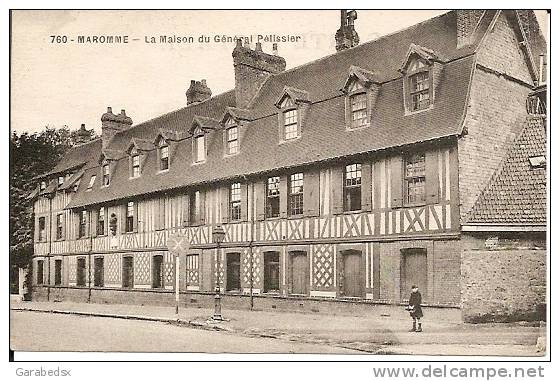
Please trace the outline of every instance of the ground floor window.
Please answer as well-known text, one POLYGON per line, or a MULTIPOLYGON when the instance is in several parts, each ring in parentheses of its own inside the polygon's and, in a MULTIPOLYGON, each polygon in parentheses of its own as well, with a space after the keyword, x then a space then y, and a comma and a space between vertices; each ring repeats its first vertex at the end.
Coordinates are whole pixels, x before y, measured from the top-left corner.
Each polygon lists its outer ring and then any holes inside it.
POLYGON ((412 286, 417 285, 421 293, 425 293, 427 290, 427 254, 426 249, 422 248, 401 249, 401 298, 408 300, 410 295, 412 286))
POLYGON ((125 256, 124 258, 123 256, 122 277, 122 284, 123 288, 132 288, 134 284, 133 258, 132 256, 125 256))
POLYGON ((227 257, 227 266, 226 289, 228 291, 238 291, 241 289, 240 274, 240 253, 228 253, 226 259, 227 257))
POLYGON ((37 263, 37 271, 36 284, 38 285, 42 285, 44 281, 44 261, 42 260, 38 260, 37 263))
POLYGON ((85 286, 86 284, 86 259, 82 257, 77 259, 77 264, 76 275, 77 285, 80 286, 85 286))
POLYGON ((264 252, 264 292, 279 292, 279 273, 280 269, 279 254, 278 252, 264 252))
POLYGON ((58 260, 55 260, 54 282, 55 285, 61 285, 62 283, 62 260, 60 259, 56 259, 58 260))
POLYGON ((291 294, 304 295, 308 294, 309 274, 309 265, 307 259, 307 253, 302 251, 290 252, 290 268, 291 294))
POLYGON ((104 258, 102 257, 96 257, 94 260, 94 286, 97 287, 103 287, 104 285, 104 258))
POLYGON ((161 255, 154 255, 152 258, 152 288, 162 288, 163 286, 163 256, 161 255))
POLYGON ((199 254, 188 254, 186 257, 186 281, 188 286, 199 286, 199 254))

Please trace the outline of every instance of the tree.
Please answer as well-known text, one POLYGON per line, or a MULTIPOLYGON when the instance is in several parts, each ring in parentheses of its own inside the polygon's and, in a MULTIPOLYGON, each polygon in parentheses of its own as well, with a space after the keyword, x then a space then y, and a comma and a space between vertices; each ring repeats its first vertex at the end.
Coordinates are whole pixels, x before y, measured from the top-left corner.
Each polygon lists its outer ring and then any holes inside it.
MULTIPOLYGON (((19 134, 14 131, 11 136, 10 143, 10 265, 17 267, 26 267, 30 262, 33 252, 33 201, 26 198, 37 185, 37 181, 33 178, 53 169, 69 148, 76 144, 77 136, 77 131, 71 131, 65 126, 58 129, 47 126, 42 132, 30 134, 26 132, 19 134)), ((91 138, 95 137, 94 130, 88 130, 91 138)))

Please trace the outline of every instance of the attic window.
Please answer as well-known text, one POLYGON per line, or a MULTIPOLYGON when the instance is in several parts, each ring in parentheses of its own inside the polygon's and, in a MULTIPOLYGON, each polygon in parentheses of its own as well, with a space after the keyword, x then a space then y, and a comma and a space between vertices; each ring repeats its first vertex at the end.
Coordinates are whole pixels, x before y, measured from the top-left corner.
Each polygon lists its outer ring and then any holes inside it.
POLYGON ((544 156, 540 155, 541 156, 537 156, 529 157, 529 161, 531 168, 544 168, 546 165, 546 159, 544 156))
POLYGON ((354 94, 350 96, 350 100, 352 117, 352 128, 358 128, 367 125, 367 119, 368 121, 367 112, 367 102, 366 93, 363 92, 361 93, 354 94))
POLYGON ((91 191, 92 188, 94 184, 96 177, 96 175, 92 175, 90 178, 90 180, 88 184, 88 186, 86 190, 87 191, 91 191))
POLYGON ((418 112, 424 110, 429 109, 433 103, 433 84, 432 67, 419 58, 411 61, 406 70, 406 76, 404 80, 404 87, 406 105, 408 112, 418 112))
POLYGON ((103 186, 108 186, 110 183, 110 171, 109 164, 104 164, 102 168, 102 174, 103 186))
POLYGON ((203 162, 206 158, 205 135, 201 134, 201 135, 195 137, 193 143, 194 147, 195 159, 194 158, 195 163, 203 162))
POLYGON ((136 154, 131 157, 132 171, 131 176, 132 178, 136 178, 140 176, 140 155, 138 154, 136 154))
POLYGON ((64 176, 59 176, 58 179, 58 185, 59 187, 63 185, 65 179, 64 176))
POLYGON ((238 138, 239 134, 238 127, 234 119, 229 118, 225 124, 226 130, 226 154, 229 155, 235 154, 239 152, 239 142, 238 138))
POLYGON ((41 181, 40 186, 40 190, 45 190, 46 188, 46 181, 41 181))
POLYGON ((164 171, 169 169, 169 147, 167 143, 162 139, 159 144, 158 150, 159 162, 159 167, 160 171, 164 171))
POLYGON ((281 110, 280 116, 281 134, 281 139, 285 141, 294 139, 299 137, 298 112, 297 106, 294 102, 289 96, 285 96, 279 105, 281 110))

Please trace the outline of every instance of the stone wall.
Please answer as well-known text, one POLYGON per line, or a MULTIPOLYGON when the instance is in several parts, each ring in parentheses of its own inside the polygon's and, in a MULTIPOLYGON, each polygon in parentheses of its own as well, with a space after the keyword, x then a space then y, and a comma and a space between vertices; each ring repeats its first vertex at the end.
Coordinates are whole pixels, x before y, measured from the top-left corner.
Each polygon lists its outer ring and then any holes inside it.
MULTIPOLYGON (((467 322, 486 322, 495 321, 500 322, 526 320, 545 320, 546 312, 546 250, 542 248, 510 247, 502 247, 498 245, 491 249, 479 250, 467 247, 462 253, 461 276, 461 291, 463 320, 467 322)), ((496 237, 490 237, 492 244, 496 237)))

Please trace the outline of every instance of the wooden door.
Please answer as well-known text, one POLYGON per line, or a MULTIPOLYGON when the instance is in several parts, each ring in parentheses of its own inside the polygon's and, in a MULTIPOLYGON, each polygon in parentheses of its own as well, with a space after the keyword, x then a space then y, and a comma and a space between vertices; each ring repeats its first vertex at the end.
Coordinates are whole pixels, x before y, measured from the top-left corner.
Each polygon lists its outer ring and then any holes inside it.
POLYGON ((306 295, 308 292, 308 271, 307 254, 304 252, 296 252, 291 254, 291 278, 292 294, 297 294, 306 295))
POLYGON ((357 251, 351 251, 343 254, 343 295, 349 297, 363 297, 362 279, 361 252, 357 251))
POLYGON ((241 290, 240 277, 240 253, 227 253, 227 273, 226 286, 226 290, 241 290))
POLYGON ((414 285, 418 286, 420 292, 425 295, 427 294, 427 255, 425 249, 408 249, 402 251, 401 272, 401 298, 408 300, 411 292, 411 287, 414 285))
POLYGON ((124 288, 132 288, 134 284, 133 258, 134 257, 123 257, 123 280, 122 278, 124 288))

